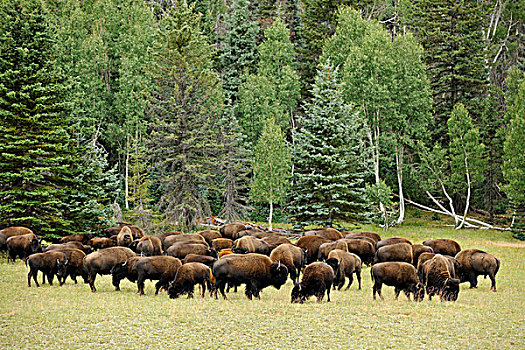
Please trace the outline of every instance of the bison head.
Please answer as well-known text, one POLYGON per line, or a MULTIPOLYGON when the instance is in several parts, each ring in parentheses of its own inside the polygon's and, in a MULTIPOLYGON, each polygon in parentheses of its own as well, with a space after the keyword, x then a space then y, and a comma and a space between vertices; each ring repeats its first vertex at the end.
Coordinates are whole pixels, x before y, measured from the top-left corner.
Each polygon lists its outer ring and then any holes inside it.
POLYGON ((272 264, 270 268, 270 272, 272 284, 275 288, 280 289, 281 286, 286 283, 288 276, 288 270, 286 266, 281 264, 280 260, 279 262, 275 263, 272 264))
POLYGON ((418 282, 415 286, 413 292, 414 301, 423 301, 425 294, 425 287, 422 283, 418 282))
POLYGON ((118 263, 112 267, 111 272, 112 278, 112 282, 114 286, 118 286, 121 280, 125 278, 127 278, 126 277, 128 273, 128 262, 127 260, 124 262, 118 263))
POLYGON ((336 275, 339 269, 340 264, 341 260, 341 259, 334 258, 330 258, 326 260, 326 262, 331 268, 332 266, 333 272, 334 270, 334 275, 336 275))
POLYGON ((441 291, 441 300, 452 301, 456 301, 458 297, 459 291, 460 280, 451 278, 446 280, 443 287, 441 291))
POLYGON ((30 243, 30 249, 32 253, 39 253, 43 251, 42 247, 39 240, 37 238, 33 238, 30 243))
POLYGON ((59 279, 66 278, 67 276, 67 270, 68 264, 69 262, 67 258, 62 260, 57 259, 57 272, 56 274, 59 279))
POLYGON ((303 289, 302 285, 300 283, 296 283, 293 288, 291 294, 291 302, 294 303, 304 303, 306 299, 302 289, 303 289))
POLYGON ((248 248, 236 247, 234 247, 231 249, 233 253, 238 254, 247 254, 248 252, 248 248))

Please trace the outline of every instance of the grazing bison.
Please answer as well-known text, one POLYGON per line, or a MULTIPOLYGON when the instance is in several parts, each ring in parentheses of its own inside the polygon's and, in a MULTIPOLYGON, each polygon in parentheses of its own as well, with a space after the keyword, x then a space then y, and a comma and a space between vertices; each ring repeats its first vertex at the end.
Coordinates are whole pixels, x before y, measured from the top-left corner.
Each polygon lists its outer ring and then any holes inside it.
POLYGON ((136 254, 130 249, 126 247, 110 247, 87 255, 84 259, 84 266, 88 274, 88 282, 93 293, 96 292, 95 281, 97 274, 103 275, 110 274, 112 269, 116 264, 124 262, 131 257, 136 256, 136 254))
POLYGON ((127 226, 122 227, 122 228, 117 236, 117 245, 123 247, 129 247, 130 245, 133 241, 133 235, 131 229, 127 226))
POLYGON ((215 239, 220 238, 222 238, 222 236, 218 231, 212 230, 203 230, 205 231, 200 231, 196 233, 203 237, 210 246, 212 245, 212 241, 215 239))
POLYGON ((10 260, 14 263, 17 257, 19 257, 24 260, 32 254, 42 252, 42 247, 39 241, 33 233, 23 235, 18 235, 7 238, 6 243, 8 252, 7 261, 8 263, 10 260))
POLYGON ((339 262, 338 270, 334 281, 334 289, 337 287, 339 291, 344 286, 345 282, 345 277, 348 277, 349 282, 345 290, 349 289, 353 282, 353 274, 355 273, 358 281, 359 289, 361 291, 361 277, 362 263, 360 258, 356 254, 347 252, 347 251, 336 249, 331 251, 328 256, 328 259, 336 258, 339 262))
POLYGON ((377 242, 375 246, 376 251, 381 247, 393 244, 402 243, 406 243, 412 245, 411 241, 410 241, 407 239, 400 237, 394 237, 392 238, 384 239, 380 241, 377 242))
POLYGON ((339 239, 343 238, 343 234, 339 231, 337 229, 331 228, 321 228, 313 230, 312 230, 305 232, 304 232, 303 236, 308 236, 313 235, 326 238, 332 241, 335 241, 339 239))
POLYGON ((333 268, 326 263, 320 262, 315 262, 310 264, 305 268, 301 282, 294 285, 291 294, 291 303, 304 303, 310 296, 315 295, 317 298, 317 303, 321 303, 325 293, 326 292, 328 302, 330 302, 330 290, 335 278, 335 274, 333 268))
POLYGON ((42 284, 46 283, 45 282, 45 277, 47 276, 48 283, 52 286, 54 277, 58 270, 58 264, 60 261, 67 262, 67 256, 62 252, 48 252, 44 253, 35 253, 27 258, 26 263, 29 267, 28 280, 28 286, 31 287, 31 278, 33 278, 37 287, 39 286, 37 279, 37 274, 40 270, 43 274, 42 284))
POLYGON ((138 295, 144 295, 144 287, 146 279, 155 280, 159 280, 155 285, 156 289, 154 294, 157 295, 161 287, 168 290, 168 285, 175 277, 178 270, 182 265, 181 261, 176 258, 168 256, 154 256, 150 257, 146 257, 138 259, 133 263, 132 270, 136 270, 137 276, 138 295))
POLYGON ((225 238, 216 238, 211 241, 211 247, 217 251, 218 252, 219 252, 224 249, 231 249, 233 246, 233 242, 231 239, 225 238))
POLYGON ((328 259, 329 252, 335 249, 339 249, 341 250, 348 251, 348 247, 347 243, 343 240, 340 240, 328 243, 324 243, 320 245, 318 255, 318 260, 322 261, 328 259))
POLYGON ((415 301, 421 301, 424 296, 424 287, 418 280, 416 270, 412 264, 401 262, 384 262, 373 265, 371 269, 371 278, 374 283, 373 290, 373 299, 376 300, 376 291, 382 300, 384 299, 381 293, 382 284, 395 287, 395 298, 397 300, 401 291, 403 291, 410 301, 410 293, 412 293, 415 301))
POLYGON ((322 244, 327 243, 333 242, 332 240, 322 237, 314 235, 310 235, 308 236, 304 236, 300 238, 296 243, 297 246, 307 251, 307 262, 310 263, 318 260, 319 248, 322 244))
POLYGON ((477 249, 466 249, 459 252, 455 257, 459 264, 458 272, 458 276, 461 282, 470 282, 470 288, 477 288, 477 276, 482 275, 486 278, 488 275, 491 280, 491 289, 489 290, 496 292, 496 282, 495 277, 500 267, 500 260, 493 255, 477 249))
POLYGON ((171 245, 166 251, 166 255, 178 258, 182 260, 189 254, 206 255, 211 256, 217 258, 217 253, 214 249, 210 249, 206 242, 196 243, 181 242, 171 245))
POLYGON ((433 249, 431 247, 420 244, 416 244, 412 245, 412 251, 413 259, 412 264, 417 268, 419 256, 423 253, 433 253, 433 249))
POLYGON ((5 236, 6 240, 11 237, 16 236, 27 235, 29 234, 34 235, 33 231, 28 228, 19 226, 13 226, 15 227, 10 227, 0 230, 0 234, 5 236))
POLYGON ((419 279, 425 286, 430 301, 432 297, 435 294, 439 295, 441 300, 454 301, 458 298, 460 280, 455 278, 453 262, 440 254, 436 254, 432 259, 426 261, 418 267, 418 273, 419 279))
POLYGON ((82 243, 84 245, 88 245, 90 240, 93 238, 91 234, 73 234, 75 235, 71 235, 65 236, 60 239, 60 243, 64 243, 71 242, 73 241, 82 243))
POLYGON ((145 256, 153 256, 162 254, 162 245, 161 241, 158 237, 152 236, 145 236, 133 242, 132 245, 134 245, 133 243, 137 242, 134 250, 138 255, 145 256))
POLYGON ((280 261, 283 265, 287 267, 291 279, 295 284, 299 276, 300 270, 305 266, 306 262, 306 254, 304 250, 298 247, 291 244, 283 244, 273 249, 270 255, 270 259, 275 263, 280 261))
POLYGON ((279 262, 273 263, 271 259, 264 255, 254 253, 250 253, 245 255, 232 254, 219 259, 213 266, 213 274, 216 279, 216 289, 222 293, 224 299, 226 299, 225 289, 226 283, 233 285, 237 285, 246 284, 246 296, 251 300, 253 296, 260 299, 260 291, 269 286, 273 286, 278 289, 286 282, 288 275, 288 269, 279 262))
POLYGON ((115 246, 115 242, 109 238, 104 238, 96 237, 91 239, 88 243, 92 248, 93 249, 102 249, 111 247, 115 246))
POLYGON ((365 264, 369 266, 373 263, 374 256, 376 251, 374 245, 368 241, 352 239, 343 239, 343 241, 347 243, 348 252, 353 253, 360 257, 361 261, 365 264))
POLYGON ((57 270, 57 277, 61 285, 65 284, 64 283, 69 275, 76 285, 77 283, 76 276, 82 276, 84 280, 84 283, 88 283, 88 277, 87 273, 84 269, 83 260, 86 255, 84 252, 78 249, 65 249, 60 251, 65 254, 67 259, 66 261, 58 261, 57 270))
POLYGON ((190 262, 179 268, 174 279, 169 285, 168 290, 168 294, 170 298, 177 298, 182 295, 188 293, 188 298, 193 298, 194 287, 196 284, 200 284, 202 288, 202 299, 205 295, 206 287, 208 288, 211 297, 213 288, 212 287, 212 278, 211 269, 207 266, 201 263, 195 262, 190 262))
POLYGON ((210 267, 210 269, 217 260, 217 258, 211 256, 203 255, 192 254, 188 254, 183 260, 183 264, 186 264, 192 262, 197 262, 202 263, 210 267))
POLYGON ((379 262, 396 261, 406 262, 412 264, 413 260, 412 245, 405 243, 398 243, 394 244, 383 246, 377 249, 374 260, 374 264, 379 262))
POLYGON ((227 238, 234 239, 236 234, 241 231, 246 230, 247 228, 244 224, 238 223, 233 223, 231 224, 225 224, 224 226, 220 227, 219 231, 222 236, 222 237, 227 238))
POLYGON ((425 240, 422 245, 428 246, 432 248, 434 253, 437 254, 448 255, 453 257, 462 250, 458 242, 450 239, 433 239, 429 240, 425 240))
POLYGON ((209 246, 205 239, 201 235, 195 234, 182 234, 180 235, 172 235, 165 238, 163 242, 163 250, 166 251, 173 245, 177 243, 192 243, 203 244, 209 247, 209 246))
POLYGON ((120 290, 120 281, 126 277, 130 282, 135 283, 137 280, 137 272, 135 268, 133 270, 134 264, 137 260, 142 257, 137 256, 133 256, 123 262, 120 262, 114 265, 111 270, 112 279, 112 283, 115 287, 117 291, 120 290))

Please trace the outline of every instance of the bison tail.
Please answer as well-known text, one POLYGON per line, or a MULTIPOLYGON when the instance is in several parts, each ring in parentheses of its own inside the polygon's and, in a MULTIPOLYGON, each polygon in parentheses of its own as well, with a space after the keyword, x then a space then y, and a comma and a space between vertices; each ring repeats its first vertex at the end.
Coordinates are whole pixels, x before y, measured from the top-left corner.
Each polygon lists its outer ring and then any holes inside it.
POLYGON ((372 282, 374 282, 375 278, 374 277, 373 271, 374 270, 370 269, 370 273, 372 282))
POLYGON ((495 257, 496 263, 496 268, 494 272, 494 275, 496 275, 499 270, 500 266, 500 261, 499 259, 495 257))

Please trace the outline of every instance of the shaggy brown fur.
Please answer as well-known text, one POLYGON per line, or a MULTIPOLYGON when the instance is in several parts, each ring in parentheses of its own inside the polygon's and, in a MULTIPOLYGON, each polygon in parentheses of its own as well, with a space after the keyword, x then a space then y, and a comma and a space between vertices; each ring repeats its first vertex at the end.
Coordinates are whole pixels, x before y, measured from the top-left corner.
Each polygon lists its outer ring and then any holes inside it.
POLYGON ((201 235, 197 234, 183 234, 179 235, 172 235, 165 238, 163 242, 163 250, 166 251, 174 244, 177 243, 185 242, 190 243, 201 243, 209 247, 209 246, 205 239, 201 235))
POLYGON ((145 256, 150 256, 161 255, 163 251, 162 250, 162 245, 161 241, 158 237, 152 236, 144 236, 138 240, 135 251, 138 255, 145 256))
POLYGON ((19 226, 16 226, 12 227, 8 227, 4 229, 0 230, 0 234, 3 234, 6 238, 7 239, 13 236, 18 236, 22 235, 33 234, 34 235, 33 231, 28 228, 19 226))
POLYGON ((156 288, 155 295, 157 295, 161 287, 167 290, 169 282, 174 279, 178 270, 183 265, 179 259, 168 256, 154 256, 150 257, 146 257, 138 259, 133 263, 132 270, 136 270, 137 276, 138 295, 144 295, 144 287, 146 279, 154 280, 158 280, 155 286, 156 288))
POLYGON ((318 228, 320 229, 311 230, 304 233, 304 236, 314 235, 317 236, 322 237, 335 241, 344 237, 342 233, 339 231, 333 228, 318 228))
POLYGON ((238 223, 235 223, 231 224, 226 224, 219 229, 219 231, 222 236, 222 237, 227 238, 234 239, 236 234, 241 231, 246 230, 246 226, 243 224, 238 223))
POLYGON ((280 246, 278 245, 285 244, 291 244, 291 241, 285 237, 283 236, 277 235, 273 235, 271 236, 270 236, 262 238, 263 241, 271 245, 280 246))
POLYGON ((402 262, 384 262, 373 265, 371 269, 371 276, 374 283, 373 290, 373 299, 376 300, 376 292, 382 300, 384 299, 381 293, 382 284, 384 284, 395 287, 395 298, 397 300, 402 290, 410 301, 410 293, 412 293, 415 301, 421 301, 424 296, 424 286, 419 281, 414 266, 408 263, 402 262))
POLYGON ((325 293, 326 292, 328 302, 330 302, 330 292, 335 276, 333 268, 327 264, 322 262, 315 262, 310 264, 305 268, 301 282, 296 284, 293 288, 291 294, 291 303, 304 303, 310 296, 315 295, 317 298, 317 303, 321 303, 325 293))
POLYGON ((359 290, 361 290, 361 277, 362 263, 360 258, 355 254, 339 249, 331 250, 328 256, 328 259, 334 258, 339 261, 339 266, 334 283, 334 289, 337 287, 339 291, 344 286, 345 282, 345 277, 348 277, 349 282, 345 290, 349 289, 353 282, 353 275, 355 272, 358 282, 359 286, 359 290))
POLYGON ((91 240, 92 236, 91 234, 76 234, 74 235, 70 235, 63 237, 60 239, 60 243, 64 243, 71 242, 73 241, 80 242, 84 245, 88 245, 90 240, 91 240))
POLYGON ((183 294, 188 293, 188 298, 193 298, 194 286, 198 283, 202 289, 202 299, 205 296, 206 286, 210 293, 210 297, 212 294, 213 288, 211 283, 212 277, 211 269, 207 266, 198 262, 190 262, 179 268, 174 279, 169 285, 168 290, 168 294, 170 298, 176 298, 183 294))
POLYGON ((218 238, 222 238, 222 236, 218 231, 212 230, 203 230, 205 231, 200 231, 196 233, 200 235, 206 240, 206 242, 211 246, 213 240, 218 238))
POLYGON ((377 249, 374 260, 374 263, 384 262, 391 261, 398 261, 410 263, 412 264, 413 260, 412 245, 405 243, 397 243, 381 247, 377 249))
POLYGON ((197 262, 202 263, 210 267, 211 268, 217 259, 217 258, 209 256, 203 255, 192 254, 188 254, 184 259, 182 262, 185 264, 192 262, 197 262))
POLYGON ((370 243, 375 247, 376 241, 373 239, 369 237, 353 233, 349 234, 346 234, 344 238, 347 239, 361 240, 366 241, 370 243))
POLYGON ((496 292, 496 282, 495 277, 500 267, 500 260, 493 255, 477 249, 466 249, 459 252, 455 257, 459 264, 458 270, 458 276, 462 282, 470 282, 470 288, 477 288, 477 276, 482 275, 486 278, 488 275, 491 280, 491 291, 496 292))
POLYGON ((233 246, 233 242, 231 239, 225 238, 217 238, 212 240, 211 245, 212 248, 219 252, 224 249, 231 249, 233 246))
POLYGON ((291 280, 296 283, 300 273, 300 270, 305 266, 306 260, 306 256, 304 250, 292 244, 282 244, 277 247, 273 249, 270 255, 270 258, 274 263, 279 261, 287 267, 291 280))
POLYGON ((347 243, 348 252, 353 253, 360 257, 361 261, 365 264, 369 266, 372 264, 374 257, 376 251, 373 244, 369 242, 364 240, 348 239, 343 239, 343 241, 347 243))
POLYGON ((166 255, 178 258, 182 260, 189 254, 206 255, 210 256, 217 257, 217 254, 215 250, 209 248, 206 242, 203 241, 199 243, 187 242, 179 242, 172 245, 165 251, 166 255))
POLYGON ((333 242, 329 239, 315 235, 311 235, 307 236, 300 237, 296 244, 297 246, 307 251, 307 262, 310 263, 316 261, 318 258, 319 251, 319 247, 323 244, 333 242))
POLYGON ((133 235, 131 230, 128 226, 124 226, 121 230, 117 236, 117 245, 123 247, 128 247, 134 239, 133 240, 133 235))
POLYGON ((37 287, 41 286, 38 284, 37 277, 38 271, 42 271, 43 276, 42 283, 43 285, 45 282, 45 278, 47 275, 48 282, 51 286, 53 283, 54 276, 57 272, 58 261, 63 261, 64 263, 67 259, 66 256, 63 252, 59 252, 55 251, 55 252, 38 253, 30 255, 25 264, 29 266, 28 281, 28 286, 31 287, 31 278, 33 278, 37 287))
POLYGON ((57 277, 60 283, 60 286, 64 284, 68 276, 77 284, 76 276, 82 276, 86 284, 87 282, 87 273, 84 269, 83 260, 86 255, 84 252, 78 249, 70 249, 66 248, 66 249, 60 251, 65 254, 67 258, 67 262, 60 261, 58 262, 57 273, 57 277))
POLYGON ((110 247, 87 255, 84 259, 84 266, 88 274, 88 282, 93 293, 96 292, 95 283, 96 275, 98 274, 103 275, 110 274, 112 269, 116 264, 124 262, 131 257, 136 255, 131 249, 124 247, 110 247))
POLYGON ((419 256, 423 253, 429 252, 427 253, 433 253, 433 249, 430 247, 420 244, 415 244, 413 245, 412 246, 412 251, 413 259, 412 264, 417 268, 419 256))
POLYGON ((110 238, 105 238, 95 237, 97 238, 93 238, 89 241, 89 245, 94 249, 101 249, 108 248, 116 245, 115 244, 110 238))
POLYGON ((42 252, 42 248, 39 241, 33 233, 23 235, 17 235, 7 238, 6 243, 7 248, 8 252, 7 260, 8 264, 10 260, 14 263, 17 257, 19 257, 24 260, 26 260, 28 256, 35 253, 42 252))
POLYGON ((329 252, 335 249, 339 249, 344 251, 348 251, 348 247, 347 243, 343 240, 339 240, 337 241, 328 243, 324 243, 319 247, 318 260, 324 260, 328 259, 329 252))
POLYGON ((438 254, 447 255, 454 257, 458 253, 462 250, 460 246, 456 241, 449 239, 434 239, 430 240, 425 240, 422 245, 428 246, 432 248, 434 253, 438 254))
POLYGON ((455 274, 453 265, 450 260, 439 254, 437 254, 431 259, 426 261, 418 267, 418 273, 419 279, 425 286, 430 301, 432 296, 438 294, 442 300, 453 301, 457 300, 460 282, 459 279, 454 278, 455 274))
POLYGON ((412 242, 407 239, 400 237, 392 237, 394 238, 390 238, 382 240, 377 242, 375 246, 376 251, 381 247, 393 244, 402 243, 406 243, 412 245, 412 242))

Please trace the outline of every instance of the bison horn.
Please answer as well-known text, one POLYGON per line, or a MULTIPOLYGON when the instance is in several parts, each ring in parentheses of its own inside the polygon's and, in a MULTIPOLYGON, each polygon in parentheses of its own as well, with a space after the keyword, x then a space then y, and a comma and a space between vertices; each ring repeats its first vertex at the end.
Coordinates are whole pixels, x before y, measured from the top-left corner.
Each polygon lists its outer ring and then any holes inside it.
POLYGON ((280 260, 279 260, 277 268, 279 269, 281 265, 281 264, 280 260))
POLYGON ((124 265, 125 267, 128 261, 126 260, 122 266, 124 267, 124 265))
POLYGON ((57 259, 57 264, 60 263, 59 259, 57 259))

